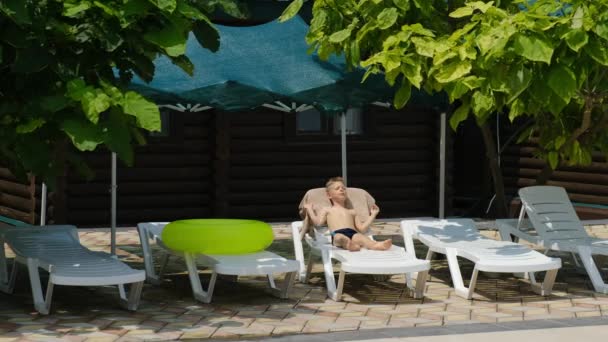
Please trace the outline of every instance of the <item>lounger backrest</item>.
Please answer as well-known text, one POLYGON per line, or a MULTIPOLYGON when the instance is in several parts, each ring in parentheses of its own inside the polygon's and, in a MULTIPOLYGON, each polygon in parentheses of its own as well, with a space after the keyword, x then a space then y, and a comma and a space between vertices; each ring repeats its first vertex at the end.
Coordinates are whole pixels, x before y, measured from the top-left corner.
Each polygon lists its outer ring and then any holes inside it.
MULTIPOLYGON (((553 186, 531 186, 519 190, 519 195, 521 199, 524 210, 537 233, 542 240, 562 240, 588 238, 589 237, 575 211, 564 188, 553 186)), ((524 216, 520 215, 520 221, 524 216)))
POLYGON ((64 254, 72 252, 77 249, 82 248, 78 238, 76 226, 63 225, 61 226, 23 227, 7 229, 4 234, 5 240, 16 254, 29 257, 40 258, 48 258, 50 255, 58 253, 64 254))

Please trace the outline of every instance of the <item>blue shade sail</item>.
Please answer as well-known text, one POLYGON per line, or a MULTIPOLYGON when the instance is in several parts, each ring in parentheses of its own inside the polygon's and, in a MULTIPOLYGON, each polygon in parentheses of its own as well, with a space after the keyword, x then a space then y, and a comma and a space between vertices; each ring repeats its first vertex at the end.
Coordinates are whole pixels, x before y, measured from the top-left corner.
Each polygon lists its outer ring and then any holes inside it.
POLYGON ((130 87, 161 104, 167 104, 186 101, 210 106, 228 111, 245 110, 278 100, 310 104, 325 112, 343 112, 349 107, 358 107, 376 101, 386 101, 392 98, 394 91, 384 80, 383 75, 372 75, 362 84, 363 69, 347 72, 344 57, 333 56, 327 61, 321 61, 316 55, 307 53, 309 47, 305 41, 308 25, 298 16, 289 21, 282 23, 275 21, 261 25, 245 27, 216 26, 220 32, 220 49, 214 53, 201 47, 192 33, 188 39, 186 54, 194 65, 194 74, 192 78, 164 56, 157 58, 154 62, 156 70, 154 78, 149 84, 135 76, 130 87))

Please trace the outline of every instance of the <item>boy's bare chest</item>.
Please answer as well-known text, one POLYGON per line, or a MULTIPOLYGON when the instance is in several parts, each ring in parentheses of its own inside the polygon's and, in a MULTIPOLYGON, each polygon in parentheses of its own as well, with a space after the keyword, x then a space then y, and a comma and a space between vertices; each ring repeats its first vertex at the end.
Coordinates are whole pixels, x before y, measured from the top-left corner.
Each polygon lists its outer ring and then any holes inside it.
POLYGON ((350 227, 354 225, 354 212, 351 208, 351 210, 343 208, 333 208, 328 211, 327 220, 330 226, 336 225, 345 226, 341 228, 350 227))

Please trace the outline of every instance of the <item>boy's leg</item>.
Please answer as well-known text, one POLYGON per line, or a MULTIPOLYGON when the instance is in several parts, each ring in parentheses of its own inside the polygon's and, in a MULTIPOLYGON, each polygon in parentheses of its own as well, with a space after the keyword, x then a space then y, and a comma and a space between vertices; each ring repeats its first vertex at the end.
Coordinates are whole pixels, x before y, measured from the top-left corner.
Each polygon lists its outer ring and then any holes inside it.
POLYGON ((346 249, 350 251, 359 251, 361 247, 346 236, 342 234, 335 234, 333 244, 338 247, 346 249))
POLYGON ((374 250, 387 250, 391 248, 392 244, 392 240, 390 239, 380 242, 371 240, 370 238, 362 234, 358 233, 352 236, 352 241, 361 246, 367 249, 374 250))

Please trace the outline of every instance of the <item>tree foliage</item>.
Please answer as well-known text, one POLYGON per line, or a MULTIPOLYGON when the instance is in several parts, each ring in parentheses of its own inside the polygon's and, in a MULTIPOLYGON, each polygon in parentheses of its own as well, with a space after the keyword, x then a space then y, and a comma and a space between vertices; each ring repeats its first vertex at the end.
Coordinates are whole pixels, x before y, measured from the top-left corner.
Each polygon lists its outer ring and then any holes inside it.
MULTIPOLYGON (((146 81, 154 77, 154 60, 159 54, 167 56, 182 69, 191 74, 193 65, 184 54, 188 35, 192 30, 203 47, 216 50, 219 44, 218 34, 209 20, 209 14, 218 7, 228 13, 238 16, 242 13, 236 2, 228 0, 4 0, 0 2, 0 131, 0 154, 3 164, 19 175, 31 172, 50 182, 63 171, 64 163, 60 156, 71 150, 64 147, 69 143, 82 151, 91 151, 103 144, 129 164, 133 161, 132 142, 144 140, 139 128, 152 131, 160 129, 159 112, 155 104, 125 87, 134 73, 146 81)), ((75 154, 67 153, 67 160, 79 164, 75 154)))
MULTIPOLYGON (((592 151, 608 152, 608 0, 572 0, 565 2, 553 0, 473 1, 371 0, 316 0, 313 9, 313 18, 307 40, 324 57, 334 53, 343 53, 350 65, 368 68, 368 73, 384 72, 387 83, 397 86, 393 105, 399 108, 405 105, 409 99, 412 87, 422 88, 431 93, 445 90, 456 107, 450 121, 453 128, 472 114, 482 127, 493 114, 506 115, 512 120, 524 116, 533 117, 533 125, 522 134, 522 139, 533 136, 540 145, 540 154, 554 169, 559 163, 590 164, 592 151)), ((284 14, 283 21, 293 15, 302 2, 296 0, 284 14)))

